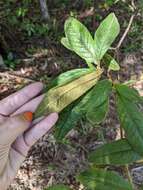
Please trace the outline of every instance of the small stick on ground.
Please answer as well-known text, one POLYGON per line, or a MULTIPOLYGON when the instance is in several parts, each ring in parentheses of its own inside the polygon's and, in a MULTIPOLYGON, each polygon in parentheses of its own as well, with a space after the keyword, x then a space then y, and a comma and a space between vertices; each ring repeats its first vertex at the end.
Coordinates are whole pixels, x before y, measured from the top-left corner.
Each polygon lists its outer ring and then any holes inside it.
POLYGON ((119 49, 121 45, 126 37, 130 29, 134 19, 135 15, 134 13, 130 18, 129 23, 125 31, 122 36, 115 49, 119 49))

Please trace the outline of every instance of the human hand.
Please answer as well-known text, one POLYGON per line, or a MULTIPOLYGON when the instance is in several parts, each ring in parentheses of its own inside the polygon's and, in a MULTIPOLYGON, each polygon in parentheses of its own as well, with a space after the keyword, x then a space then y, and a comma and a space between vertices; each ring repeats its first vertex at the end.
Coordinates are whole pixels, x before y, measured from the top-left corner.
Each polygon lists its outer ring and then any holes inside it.
POLYGON ((40 97, 34 98, 34 97, 39 94, 43 87, 42 83, 37 82, 28 86, 4 99, 0 103, 0 190, 6 190, 11 183, 15 177, 20 166, 24 160, 27 155, 28 151, 33 144, 41 137, 50 130, 52 126, 56 123, 58 117, 57 113, 53 113, 48 116, 44 118, 38 123, 34 125, 32 122, 32 114, 36 109, 39 104, 43 98, 43 95, 39 96, 40 97))

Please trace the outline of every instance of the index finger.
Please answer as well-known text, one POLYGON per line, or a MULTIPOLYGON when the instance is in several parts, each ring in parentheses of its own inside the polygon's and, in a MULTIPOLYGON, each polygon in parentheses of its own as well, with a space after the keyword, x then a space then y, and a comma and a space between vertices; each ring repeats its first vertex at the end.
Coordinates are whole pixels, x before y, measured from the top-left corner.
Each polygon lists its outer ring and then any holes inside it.
POLYGON ((19 108, 24 104, 40 93, 40 92, 43 88, 43 84, 39 82, 37 82, 32 84, 31 84, 26 87, 25 87, 19 91, 9 96, 1 101, 0 102, 0 114, 6 115, 10 115, 11 114, 19 108))

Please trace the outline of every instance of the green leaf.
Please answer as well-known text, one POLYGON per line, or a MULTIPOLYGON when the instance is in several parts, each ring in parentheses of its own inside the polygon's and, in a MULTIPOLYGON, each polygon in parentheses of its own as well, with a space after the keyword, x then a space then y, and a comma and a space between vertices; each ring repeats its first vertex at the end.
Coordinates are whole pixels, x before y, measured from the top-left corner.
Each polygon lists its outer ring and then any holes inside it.
POLYGON ((109 70, 118 71, 120 70, 120 66, 119 65, 116 61, 116 60, 112 58, 112 59, 109 64, 108 70, 111 71, 109 70))
POLYGON ((53 80, 51 82, 45 89, 45 92, 51 88, 55 87, 56 86, 61 86, 66 84, 84 75, 92 72, 90 69, 86 68, 80 68, 78 69, 73 69, 65 72, 61 74, 53 80))
POLYGON ((92 93, 92 98, 90 99, 89 100, 87 104, 87 108, 91 107, 94 106, 92 107, 97 107, 101 105, 102 103, 106 101, 111 92, 112 88, 112 82, 108 80, 105 79, 105 80, 98 81, 96 85, 94 87, 92 93))
POLYGON ((55 132, 55 136, 57 140, 61 141, 67 134, 71 129, 75 127, 78 121, 82 116, 82 112, 80 112, 76 111, 76 108, 78 105, 79 100, 78 99, 76 104, 74 103, 65 108, 60 114, 58 122, 56 123, 55 132))
POLYGON ((86 114, 88 110, 87 105, 92 99, 93 95, 95 91, 94 92, 94 87, 90 90, 78 100, 67 107, 60 113, 60 116, 55 128, 55 135, 56 139, 61 140, 65 137, 68 132, 75 127, 78 121, 86 114))
POLYGON ((104 63, 108 65, 108 70, 111 71, 109 70, 118 71, 120 70, 120 67, 116 60, 110 55, 106 53, 103 58, 103 61, 106 62, 104 63))
POLYGON ((127 137, 128 141, 132 147, 134 151, 135 151, 142 156, 143 156, 143 113, 141 112, 140 111, 138 107, 134 102, 132 99, 132 101, 125 98, 122 94, 118 94, 117 97, 117 109, 121 125, 125 131, 126 139, 127 137))
POLYGON ((104 55, 110 47, 113 42, 119 33, 120 29, 120 27, 117 19, 114 13, 112 13, 108 15, 101 23, 95 33, 95 38, 94 36, 95 44, 95 48, 96 58, 97 60, 101 60, 102 59, 104 55))
POLYGON ((87 189, 92 190, 133 190, 130 184, 120 176, 116 173, 115 172, 107 171, 103 169, 91 168, 93 169, 89 169, 81 173, 77 178, 87 189))
POLYGON ((95 85, 101 76, 101 75, 103 71, 101 70, 96 70, 77 79, 69 83, 59 87, 58 86, 51 89, 46 93, 44 98, 43 100, 38 107, 35 114, 35 118, 45 115, 49 114, 50 113, 55 112, 59 113, 61 111, 70 104, 76 100, 81 96, 84 94, 95 85))
POLYGON ((134 88, 131 88, 126 85, 122 84, 116 84, 115 87, 119 95, 123 96, 123 97, 129 101, 138 103, 143 101, 141 99, 141 98, 138 91, 134 88))
POLYGON ((76 109, 76 110, 85 114, 88 113, 88 112, 89 109, 93 109, 101 105, 107 100, 112 88, 112 83, 108 80, 100 80, 102 81, 98 81, 96 85, 84 96, 78 105, 76 109))
POLYGON ((93 106, 96 105, 98 109, 100 103, 101 104, 105 104, 105 99, 108 100, 108 95, 111 90, 112 85, 110 81, 106 80, 102 80, 97 83, 97 85, 90 90, 74 104, 69 106, 65 109, 63 111, 60 115, 60 118, 56 125, 55 137, 59 140, 62 140, 69 131, 76 126, 77 122, 84 116, 88 113, 90 117, 91 112, 90 108, 91 106, 95 113, 95 120, 94 118, 90 118, 94 121, 98 122, 104 117, 102 113, 99 113, 100 110, 96 109, 97 108, 93 106), (89 113, 90 110, 90 115, 89 113), (99 98, 100 96, 100 100, 99 98), (97 113, 97 117, 96 115, 97 113))
POLYGON ((86 115, 87 119, 93 124, 98 124, 102 122, 105 118, 108 111, 109 105, 109 101, 107 97, 107 100, 97 107, 94 107, 94 104, 91 108, 90 106, 89 108, 86 115))
POLYGON ((72 106, 72 104, 63 110, 60 115, 60 118, 56 125, 55 131, 55 135, 56 139, 61 140, 65 137, 68 132, 75 127, 77 123, 81 118, 87 114, 89 115, 90 119, 91 119, 97 123, 101 122, 101 120, 103 120, 106 114, 105 111, 107 112, 104 107, 107 107, 108 97, 108 96, 111 91, 112 85, 110 81, 106 80, 102 80, 97 83, 97 85, 90 90, 78 100, 72 106), (105 110, 103 115, 102 110, 103 109, 96 109, 98 108, 100 104, 103 105, 104 110, 105 110), (91 114, 92 108, 95 114, 93 114, 93 119, 91 114), (97 104, 97 108, 95 106, 94 108, 94 104, 96 106, 97 104))
POLYGON ((72 47, 71 47, 67 38, 65 37, 64 36, 61 40, 62 45, 66 47, 68 49, 72 51, 73 51, 72 47))
POLYGON ((112 83, 108 80, 101 80, 103 81, 99 81, 87 95, 88 96, 85 96, 81 102, 80 106, 77 108, 80 110, 84 110, 84 114, 85 113, 87 118, 90 122, 94 124, 96 123, 98 124, 103 121, 105 117, 108 110, 108 104, 109 95, 112 89, 112 83))
POLYGON ((64 185, 59 185, 61 184, 58 185, 54 185, 44 190, 70 190, 70 188, 64 185))
POLYGON ((141 159, 141 156, 133 150, 131 146, 126 139, 122 139, 115 141, 101 146, 94 151, 89 154, 89 161, 97 165, 122 165, 129 164, 141 159))
POLYGON ((126 137, 134 150, 135 151, 142 156, 143 156, 143 114, 139 109, 138 104, 142 102, 142 99, 139 94, 137 90, 133 88, 131 88, 125 85, 119 84, 115 85, 115 86, 117 93, 117 108, 121 125, 124 128, 126 137))
POLYGON ((82 58, 86 60, 86 62, 90 63, 94 63, 96 61, 95 57, 94 42, 94 41, 90 33, 86 27, 76 19, 72 17, 70 17, 70 18, 66 20, 65 25, 65 30, 66 38, 67 38, 69 43, 68 48, 70 44, 70 49, 71 49, 76 53, 82 58))
POLYGON ((93 89, 92 92, 91 98, 89 99, 85 106, 86 112, 86 116, 89 121, 94 124, 98 124, 102 122, 105 118, 108 111, 109 103, 109 96, 112 90, 112 83, 108 80, 102 80, 98 82, 93 89))

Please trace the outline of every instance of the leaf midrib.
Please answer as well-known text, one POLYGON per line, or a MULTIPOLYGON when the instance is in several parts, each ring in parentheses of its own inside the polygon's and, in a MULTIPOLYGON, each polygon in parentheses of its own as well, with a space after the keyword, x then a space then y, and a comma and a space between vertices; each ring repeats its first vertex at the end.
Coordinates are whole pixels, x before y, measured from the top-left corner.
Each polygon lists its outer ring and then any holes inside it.
MULTIPOLYGON (((69 90, 65 91, 64 92, 64 93, 59 96, 58 96, 56 100, 59 101, 61 98, 61 96, 63 96, 68 92, 72 91, 74 89, 79 87, 77 86, 82 86, 88 82, 90 82, 98 79, 98 77, 102 74, 99 74, 101 73, 97 74, 96 78, 93 78, 87 81, 83 81, 85 82, 78 84, 80 85, 75 86, 69 90)), ((47 106, 48 107, 51 103, 51 102, 56 101, 55 100, 51 101, 47 106)), ((56 89, 55 88, 55 90, 56 90, 56 89)))
MULTIPOLYGON (((79 39, 84 48, 86 49, 88 53, 90 53, 92 60, 93 58, 93 63, 95 58, 96 60, 96 58, 92 52, 88 47, 86 44, 85 42, 84 44, 84 41, 81 35, 82 33, 83 32, 79 32, 79 39)), ((72 49, 77 53, 76 49, 74 48, 71 42, 72 40, 68 34, 67 36, 69 43, 70 44, 72 49)), ((93 40, 93 45, 94 43, 94 41, 92 37, 88 30, 86 28, 86 33, 89 33, 87 34, 89 39, 90 37, 91 39, 92 40, 93 40)), ((74 31, 74 33, 71 29, 72 33, 73 33, 77 34, 78 33, 74 31)))
MULTIPOLYGON (((83 42, 83 45, 86 50, 89 51, 93 60, 94 63, 95 60, 93 59, 96 59, 94 55, 90 49, 89 49, 87 45, 86 47, 86 45, 82 39, 81 38, 81 42, 83 42)), ((94 43, 94 41, 91 35, 89 33, 88 36, 89 34, 92 40, 93 40, 93 45, 94 43)), ((88 32, 89 32, 89 31, 88 30, 88 32)))

